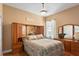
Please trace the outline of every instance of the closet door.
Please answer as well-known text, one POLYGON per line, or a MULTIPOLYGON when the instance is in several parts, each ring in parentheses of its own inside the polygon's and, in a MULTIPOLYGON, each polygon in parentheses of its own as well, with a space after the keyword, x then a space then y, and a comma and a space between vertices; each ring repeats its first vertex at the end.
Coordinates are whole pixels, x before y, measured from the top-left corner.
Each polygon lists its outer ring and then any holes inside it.
POLYGON ((17 43, 18 42, 17 37, 17 24, 13 23, 12 26, 12 39, 13 45, 17 43))
POLYGON ((39 29, 39 33, 44 35, 44 26, 40 26, 39 29))
POLYGON ((13 42, 12 40, 13 44, 18 44, 18 38, 22 37, 22 25, 17 23, 13 23, 12 26, 12 36, 13 42))
POLYGON ((18 52, 19 54, 22 50, 22 43, 21 39, 22 35, 22 24, 14 23, 12 23, 12 53, 18 55, 18 52))
POLYGON ((16 27, 17 25, 16 29, 17 33, 16 31, 17 37, 17 39, 21 37, 22 37, 22 24, 17 24, 16 27))

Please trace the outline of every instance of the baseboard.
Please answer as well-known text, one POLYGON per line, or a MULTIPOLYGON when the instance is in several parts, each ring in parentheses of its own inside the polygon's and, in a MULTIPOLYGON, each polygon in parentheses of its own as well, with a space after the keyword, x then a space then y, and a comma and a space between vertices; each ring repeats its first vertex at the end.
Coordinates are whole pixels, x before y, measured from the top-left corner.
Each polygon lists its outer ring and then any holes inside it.
POLYGON ((3 53, 7 53, 12 52, 12 49, 7 50, 3 51, 3 53))

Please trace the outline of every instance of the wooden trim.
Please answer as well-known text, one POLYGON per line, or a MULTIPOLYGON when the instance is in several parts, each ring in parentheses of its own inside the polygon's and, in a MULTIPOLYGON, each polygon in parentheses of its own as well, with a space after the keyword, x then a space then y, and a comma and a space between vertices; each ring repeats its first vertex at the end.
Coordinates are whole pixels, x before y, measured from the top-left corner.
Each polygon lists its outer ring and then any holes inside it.
POLYGON ((43 25, 37 25, 25 24, 13 22, 12 24, 19 24, 27 26, 45 26, 43 25))
MULTIPOLYGON (((61 26, 72 25, 79 26, 78 24, 65 24, 61 26)), ((60 27, 60 26, 59 25, 59 27, 60 27)))
POLYGON ((74 24, 73 27, 72 31, 73 29, 73 40, 74 38, 74 24))

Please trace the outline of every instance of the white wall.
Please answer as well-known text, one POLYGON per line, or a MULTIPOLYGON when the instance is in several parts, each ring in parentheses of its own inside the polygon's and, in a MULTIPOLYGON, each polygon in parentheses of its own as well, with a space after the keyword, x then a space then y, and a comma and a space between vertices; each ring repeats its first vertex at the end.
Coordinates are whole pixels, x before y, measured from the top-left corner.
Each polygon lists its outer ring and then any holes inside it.
POLYGON ((0 55, 2 55, 2 4, 0 2, 0 55))
POLYGON ((0 55, 2 55, 2 19, 0 15, 0 55))
POLYGON ((2 17, 0 15, 0 55, 2 55, 2 17))

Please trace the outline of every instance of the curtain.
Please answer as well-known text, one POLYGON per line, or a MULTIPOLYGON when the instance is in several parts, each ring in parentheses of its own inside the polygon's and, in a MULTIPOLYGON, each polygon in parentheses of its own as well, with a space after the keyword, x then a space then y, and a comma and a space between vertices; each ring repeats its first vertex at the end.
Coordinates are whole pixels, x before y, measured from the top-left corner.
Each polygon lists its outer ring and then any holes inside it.
POLYGON ((56 21, 54 20, 50 20, 52 21, 46 21, 46 27, 45 25, 46 29, 46 37, 51 38, 55 38, 56 36, 56 21))

